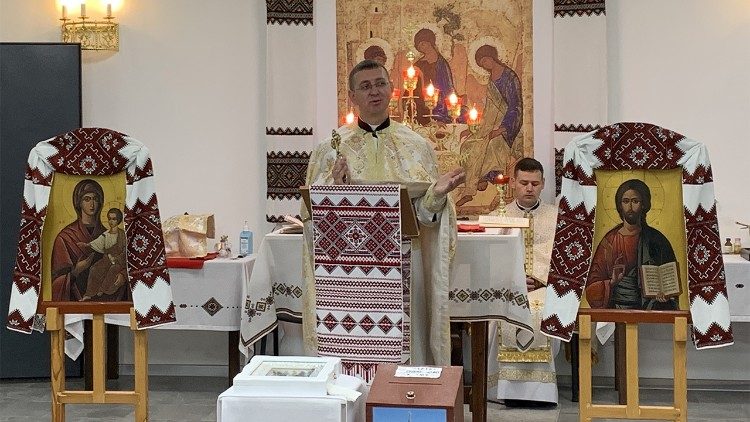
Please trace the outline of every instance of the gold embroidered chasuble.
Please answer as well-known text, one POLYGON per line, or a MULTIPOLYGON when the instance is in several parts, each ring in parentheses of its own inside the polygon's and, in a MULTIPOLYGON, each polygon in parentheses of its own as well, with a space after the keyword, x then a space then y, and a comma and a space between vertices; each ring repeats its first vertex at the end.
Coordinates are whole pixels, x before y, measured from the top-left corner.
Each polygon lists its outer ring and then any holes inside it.
MULTIPOLYGON (((504 324, 499 325, 501 333, 494 339, 496 346, 490 348, 498 350, 497 358, 501 361, 499 365, 491 360, 488 370, 488 385, 493 386, 498 383, 497 399, 519 399, 552 402, 557 402, 556 377, 554 362, 555 348, 551 347, 548 338, 541 333, 540 328, 541 315, 544 305, 545 289, 538 289, 528 294, 534 324, 534 341, 530 350, 526 352, 518 351, 514 346, 514 327, 504 324), (524 383, 539 383, 547 385, 533 387, 524 383)), ((531 212, 533 228, 533 265, 530 274, 546 284, 557 219, 557 206, 541 203, 531 212)), ((526 212, 519 207, 515 201, 506 206, 506 215, 510 217, 524 217, 526 212)))
MULTIPOLYGON (((530 211, 533 217, 533 232, 534 238, 533 245, 533 269, 531 275, 540 280, 546 284, 550 266, 550 260, 554 239, 558 210, 556 206, 544 203, 540 203, 537 209, 530 211)), ((506 206, 506 215, 510 217, 524 217, 524 211, 520 209, 515 201, 506 206)))
MULTIPOLYGON (((403 124, 391 120, 390 126, 373 134, 361 128, 355 123, 340 127, 337 131, 341 137, 339 151, 347 160, 353 184, 381 184, 385 182, 404 185, 409 189, 420 225, 420 237, 412 240, 411 287, 411 364, 449 365, 450 359, 450 336, 448 306, 449 275, 456 242, 456 223, 454 205, 444 196, 436 195, 433 190, 438 174, 437 161, 432 147, 426 140, 403 124), (424 194, 415 198, 413 192, 430 185, 424 194)), ((313 249, 312 228, 307 210, 303 207, 301 214, 305 222, 304 228, 303 269, 305 284, 303 319, 303 332, 306 354, 315 355, 317 350, 315 328, 315 284, 313 266, 313 249)), ((337 156, 329 138, 314 149, 311 155, 306 179, 308 185, 333 184, 332 169, 337 156)))

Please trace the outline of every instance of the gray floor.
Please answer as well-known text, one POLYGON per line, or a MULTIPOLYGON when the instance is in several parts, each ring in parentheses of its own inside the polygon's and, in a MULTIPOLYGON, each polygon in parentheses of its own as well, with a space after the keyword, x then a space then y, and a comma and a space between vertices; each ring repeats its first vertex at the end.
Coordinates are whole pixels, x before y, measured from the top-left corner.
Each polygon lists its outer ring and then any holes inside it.
MULTIPOLYGON (((215 421, 216 398, 226 387, 226 379, 210 377, 150 377, 149 421, 215 421)), ((2 381, 0 385, 0 421, 38 422, 50 419, 50 384, 46 381, 2 381)), ((700 391, 690 390, 688 394, 688 421, 720 421, 727 422, 750 421, 750 391, 700 391)), ((500 404, 490 403, 488 407, 488 421, 538 422, 551 421, 578 421, 578 404, 570 401, 570 387, 561 386, 560 391, 560 405, 551 409, 510 409, 500 404)), ((67 405, 66 410, 67 421, 133 421, 133 407, 125 405, 67 405)), ((641 395, 641 404, 669 404, 672 397, 671 390, 643 389, 641 395)), ((614 403, 617 394, 612 390, 601 388, 594 391, 594 403, 614 403)), ((121 380, 108 383, 108 389, 132 389, 132 378, 122 376, 121 380)), ((68 389, 82 388, 82 382, 75 380, 68 383, 68 389)), ((472 419, 466 407, 465 418, 467 422, 472 419)))

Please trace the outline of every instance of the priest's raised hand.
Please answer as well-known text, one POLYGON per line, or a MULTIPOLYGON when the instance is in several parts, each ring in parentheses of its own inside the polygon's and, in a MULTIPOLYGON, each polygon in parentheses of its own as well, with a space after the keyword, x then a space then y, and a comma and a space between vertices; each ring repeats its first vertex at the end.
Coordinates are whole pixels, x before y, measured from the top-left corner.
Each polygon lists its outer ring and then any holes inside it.
POLYGON ((466 173, 463 169, 459 167, 449 172, 439 176, 434 186, 434 193, 438 195, 445 195, 455 189, 456 187, 465 182, 466 177, 466 173))

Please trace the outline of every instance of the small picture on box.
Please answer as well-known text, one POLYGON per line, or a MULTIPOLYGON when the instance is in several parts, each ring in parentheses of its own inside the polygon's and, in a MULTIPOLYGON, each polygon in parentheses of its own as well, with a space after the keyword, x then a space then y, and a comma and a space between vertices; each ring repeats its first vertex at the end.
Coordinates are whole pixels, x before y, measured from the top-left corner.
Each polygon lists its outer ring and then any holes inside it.
POLYGON ((274 361, 267 361, 262 363, 249 375, 254 376, 279 377, 294 377, 309 378, 316 377, 325 365, 325 363, 317 362, 274 361))
POLYGON ((310 377, 315 370, 312 368, 303 369, 289 368, 273 368, 265 375, 270 376, 279 376, 302 377, 310 377))

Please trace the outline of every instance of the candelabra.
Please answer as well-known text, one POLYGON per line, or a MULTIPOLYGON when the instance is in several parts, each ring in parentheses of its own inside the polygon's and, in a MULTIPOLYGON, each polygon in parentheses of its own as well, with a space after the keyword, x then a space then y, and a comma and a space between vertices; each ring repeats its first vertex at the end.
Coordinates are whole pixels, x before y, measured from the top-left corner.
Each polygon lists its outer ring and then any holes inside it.
POLYGON ((107 14, 102 21, 97 21, 91 20, 86 14, 86 8, 85 3, 81 3, 80 10, 80 15, 78 19, 69 19, 67 13, 67 7, 63 4, 61 18, 62 24, 61 29, 62 41, 66 43, 80 43, 83 50, 108 50, 119 51, 119 25, 112 20, 116 19, 112 15, 112 8, 111 4, 107 4, 107 14))
POLYGON ((418 79, 416 75, 416 70, 413 65, 415 58, 414 52, 409 51, 406 56, 406 57, 410 64, 406 70, 404 76, 404 81, 403 86, 405 91, 408 95, 401 97, 405 101, 403 107, 403 123, 411 127, 415 126, 417 122, 416 120, 417 114, 415 99, 417 98, 414 94, 418 79))

